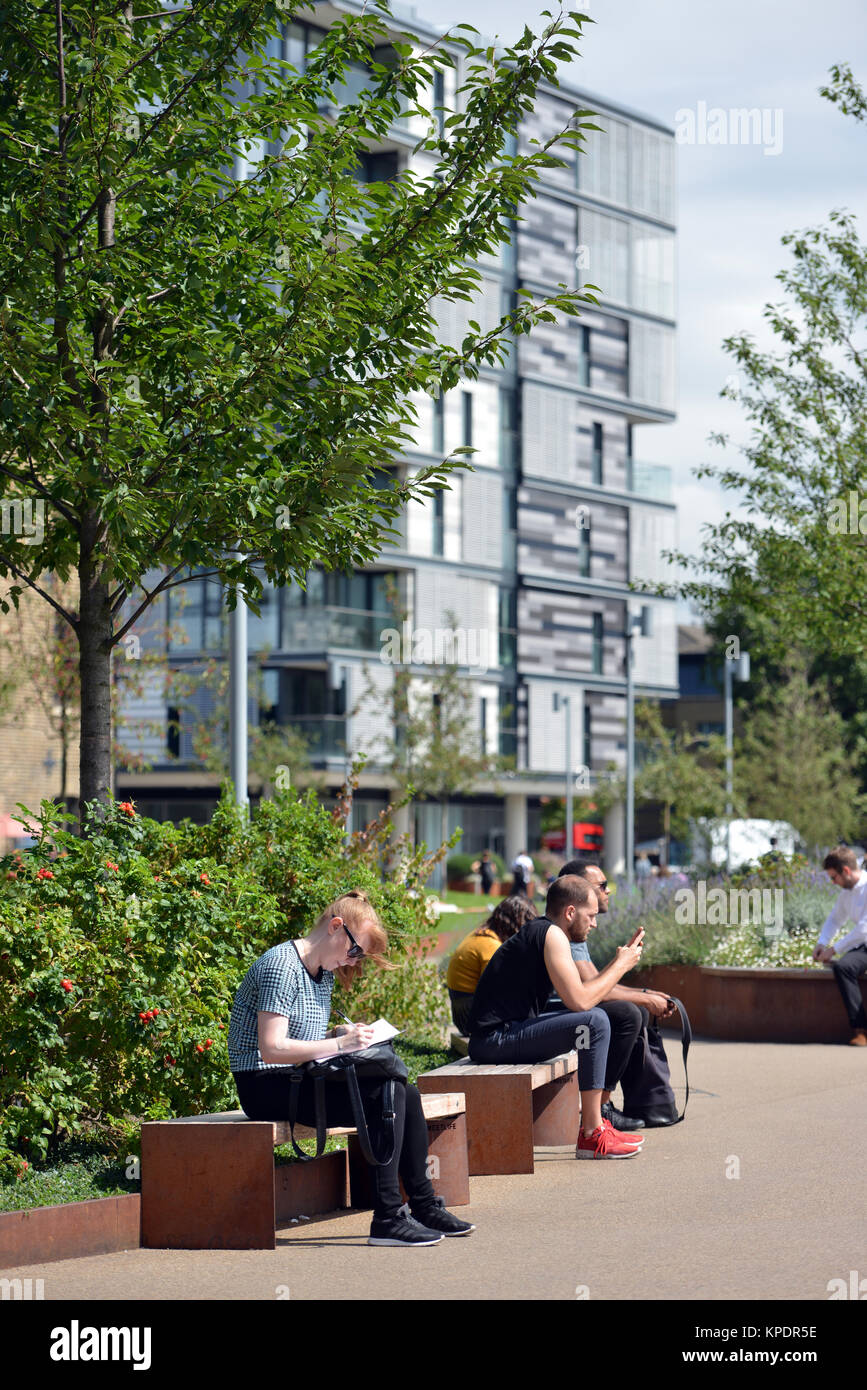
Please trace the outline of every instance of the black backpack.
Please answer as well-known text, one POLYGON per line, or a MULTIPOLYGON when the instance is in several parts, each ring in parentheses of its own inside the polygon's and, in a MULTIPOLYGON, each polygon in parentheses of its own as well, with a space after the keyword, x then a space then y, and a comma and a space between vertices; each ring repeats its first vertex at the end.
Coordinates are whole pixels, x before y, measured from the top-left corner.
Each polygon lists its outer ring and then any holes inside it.
POLYGON ((670 1073, 662 1039, 656 1019, 651 1017, 648 1025, 641 1029, 621 1079, 623 1095, 623 1113, 632 1118, 644 1120, 645 1127, 660 1127, 673 1125, 684 1119, 689 1093, 687 1057, 692 1036, 689 1018, 681 1001, 668 995, 673 1000, 680 1013, 682 1032, 682 1051, 686 1085, 686 1093, 683 1111, 678 1115, 676 1102, 670 1082, 670 1073))

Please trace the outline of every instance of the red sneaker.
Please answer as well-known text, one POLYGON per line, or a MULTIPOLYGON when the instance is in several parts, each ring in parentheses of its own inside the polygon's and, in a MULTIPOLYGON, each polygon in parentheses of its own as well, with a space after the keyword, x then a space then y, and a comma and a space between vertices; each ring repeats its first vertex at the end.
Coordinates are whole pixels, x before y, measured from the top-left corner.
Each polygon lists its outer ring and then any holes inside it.
POLYGON ((641 1135, 636 1132, 628 1132, 615 1129, 609 1120, 603 1118, 602 1123, 603 1127, 610 1129, 619 1139, 639 1147, 644 1143, 645 1136, 641 1135))
POLYGON ((640 1145, 627 1142, 626 1137, 619 1134, 610 1127, 606 1128, 604 1122, 588 1138, 581 1129, 576 1146, 576 1159, 628 1158, 640 1154, 640 1145))

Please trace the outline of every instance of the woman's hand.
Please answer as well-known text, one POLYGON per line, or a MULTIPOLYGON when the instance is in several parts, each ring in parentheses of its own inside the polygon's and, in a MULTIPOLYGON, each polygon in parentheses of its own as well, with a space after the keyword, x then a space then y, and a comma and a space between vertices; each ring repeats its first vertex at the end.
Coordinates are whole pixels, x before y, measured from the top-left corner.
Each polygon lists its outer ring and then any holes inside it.
POLYGON ((340 1051, 350 1051, 368 1047, 371 1043, 373 1036, 373 1027, 366 1024, 350 1024, 342 1025, 335 1029, 335 1034, 339 1034, 344 1040, 341 1046, 340 1051))

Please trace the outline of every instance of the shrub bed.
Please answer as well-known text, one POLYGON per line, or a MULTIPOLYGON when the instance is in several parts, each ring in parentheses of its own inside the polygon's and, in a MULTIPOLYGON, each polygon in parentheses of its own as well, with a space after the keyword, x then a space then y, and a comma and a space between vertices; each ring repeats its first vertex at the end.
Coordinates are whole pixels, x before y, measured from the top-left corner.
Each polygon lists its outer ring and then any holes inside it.
POLYGON ((0 1175, 25 1176, 34 1163, 55 1154, 64 1138, 83 1138, 136 1152, 140 1120, 235 1108, 237 1100, 227 1058, 227 1030, 234 992, 252 962, 275 942, 307 933, 330 901, 351 886, 366 890, 388 929, 395 972, 370 972, 348 997, 337 986, 334 1004, 345 1012, 386 1014, 397 1027, 438 1040, 449 1019, 435 966, 419 943, 432 928, 422 887, 441 854, 404 856, 401 883, 382 877, 392 826, 385 814, 364 831, 344 839, 345 800, 331 813, 310 792, 302 799, 289 790, 262 804, 252 821, 236 808, 227 788, 209 825, 162 824, 140 817, 129 802, 91 810, 88 835, 81 839, 62 828, 67 817, 48 802, 32 823, 38 842, 32 851, 0 860, 0 1175))
POLYGON ((601 918, 588 943, 597 968, 609 961, 616 948, 630 939, 639 925, 645 926, 642 967, 671 964, 750 967, 812 967, 811 955, 818 933, 839 892, 818 867, 809 865, 800 855, 792 859, 766 862, 753 872, 728 875, 713 874, 703 878, 708 899, 713 889, 722 889, 729 904, 733 893, 768 890, 782 893, 782 933, 776 936, 769 923, 755 920, 725 924, 688 922, 683 888, 696 892, 697 878, 652 879, 636 886, 630 897, 623 891, 612 898, 608 913, 601 918))

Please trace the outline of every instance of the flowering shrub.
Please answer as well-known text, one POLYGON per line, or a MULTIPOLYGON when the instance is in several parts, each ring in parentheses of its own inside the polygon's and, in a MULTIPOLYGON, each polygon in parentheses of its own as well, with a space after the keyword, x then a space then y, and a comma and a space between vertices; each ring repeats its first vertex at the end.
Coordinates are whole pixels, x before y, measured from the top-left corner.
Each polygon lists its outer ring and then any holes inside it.
POLYGON ((249 820, 234 804, 227 788, 208 826, 162 824, 140 817, 130 802, 89 809, 88 834, 81 839, 62 828, 68 816, 46 801, 31 822, 38 842, 29 854, 0 859, 0 1173, 19 1174, 25 1149, 29 1159, 46 1157, 63 1137, 101 1131, 133 1143, 140 1119, 236 1108, 238 1102, 227 1058, 228 1018, 236 989, 251 963, 275 942, 307 933, 328 903, 349 886, 364 887, 388 928, 393 959, 406 962, 379 996, 375 980, 363 979, 371 1007, 387 1012, 396 1026, 417 1030, 436 1014, 416 942, 429 932, 421 886, 438 856, 403 854, 403 883, 380 879, 391 824, 386 815, 346 842, 342 823, 346 802, 333 814, 314 799, 286 790, 249 820))
POLYGON ((698 878, 681 875, 664 879, 650 879, 636 886, 631 896, 622 891, 612 898, 608 914, 601 916, 589 943, 594 963, 601 968, 612 956, 616 948, 630 939, 639 925, 645 926, 642 966, 677 964, 753 967, 809 966, 818 933, 839 892, 819 867, 808 863, 802 856, 793 856, 791 860, 767 858, 755 871, 728 876, 717 873, 704 877, 708 893, 720 887, 728 897, 730 891, 777 890, 782 892, 782 935, 775 936, 768 923, 752 922, 727 925, 677 921, 678 892, 685 887, 695 889, 698 878))

